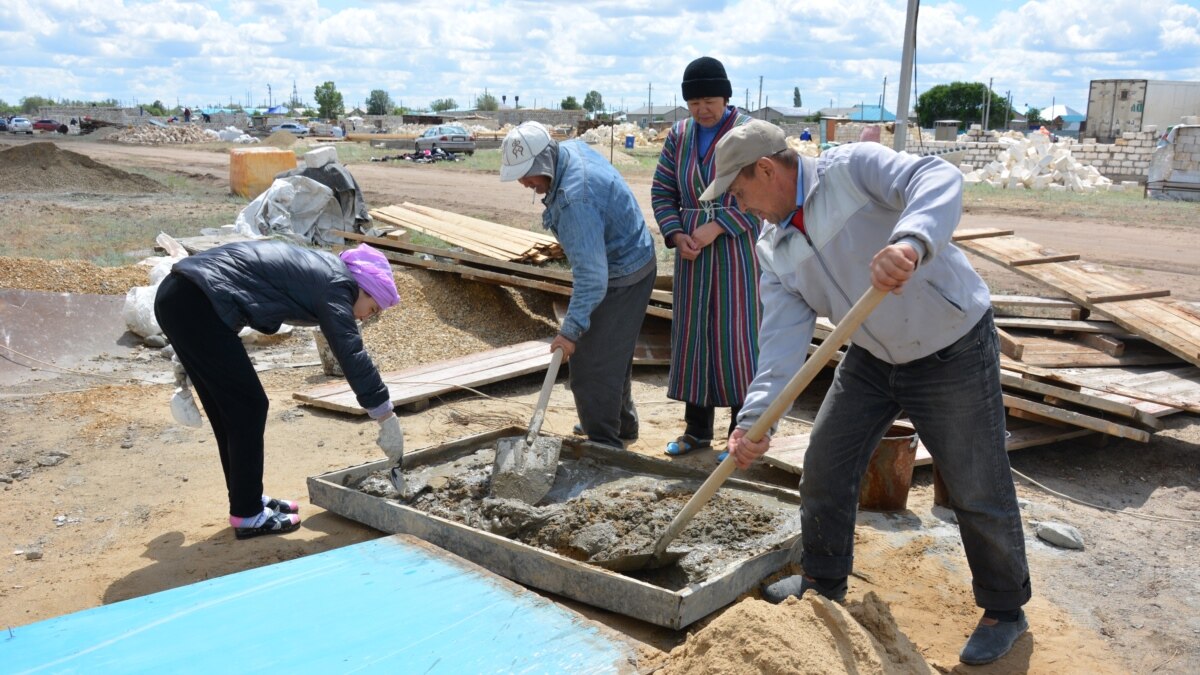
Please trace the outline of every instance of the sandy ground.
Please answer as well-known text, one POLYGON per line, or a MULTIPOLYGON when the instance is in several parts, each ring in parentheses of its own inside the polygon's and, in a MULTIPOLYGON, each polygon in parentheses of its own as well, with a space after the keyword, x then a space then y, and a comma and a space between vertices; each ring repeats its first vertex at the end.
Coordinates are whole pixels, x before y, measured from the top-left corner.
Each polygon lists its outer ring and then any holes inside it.
MULTIPOLYGON (((0 391, 0 473, 9 479, 0 484, 0 626, 15 626, 370 539, 381 533, 309 505, 305 492, 306 477, 376 459, 375 426, 368 421, 296 405, 291 393, 329 381, 316 365, 312 339, 303 332, 262 354, 281 365, 261 375, 272 404, 267 430, 266 490, 273 495, 301 499, 305 526, 288 536, 236 542, 226 522, 224 491, 210 431, 176 426, 168 413, 169 386, 160 383, 169 366, 152 352, 134 347, 108 367, 110 379, 38 371, 39 381, 0 391)), ((1200 672, 1200 570, 1195 562, 1200 514, 1200 423, 1195 415, 1173 415, 1149 442, 1077 440, 1013 453, 1013 468, 1058 492, 1113 509, 1105 511, 1072 503, 1018 477, 1035 593, 1028 610, 1032 628, 1008 657, 989 667, 969 669, 957 663, 957 652, 978 618, 956 529, 933 504, 929 470, 917 469, 907 511, 896 515, 861 514, 851 600, 873 591, 890 609, 896 624, 930 664, 941 672, 1040 673, 1200 672), (1083 531, 1085 550, 1068 552, 1038 541, 1032 533, 1040 521, 1062 521, 1083 531)), ((1193 253, 1200 248, 1200 230, 1060 220, 969 211, 962 227, 1003 227, 1050 247, 1084 256, 1196 302, 1200 298, 1193 253)), ((524 189, 499 183, 496 176, 388 163, 351 166, 372 207, 410 200, 514 225, 531 223, 541 214, 524 189)), ((436 401, 427 411, 402 414, 408 448, 432 446, 528 419, 542 376, 531 376, 436 401)), ((221 154, 178 148, 117 146, 75 140, 69 149, 117 167, 150 166, 217 185, 227 180, 227 158, 221 154)), ((705 629, 724 630, 712 616, 682 632, 661 629, 569 601, 571 608, 620 630, 645 647, 647 668, 697 653, 691 640, 712 639, 705 629)), ((642 416, 641 436, 629 449, 654 456, 680 431, 681 406, 664 398, 665 367, 636 370, 634 394, 642 416)), ((563 378, 555 388, 543 431, 566 436, 575 420, 563 378)), ((996 290, 1033 293, 1037 287, 981 262, 979 266, 996 290)), ((745 477, 794 487, 794 477, 758 466, 745 477)), ((37 196, 24 195, 19 207, 0 199, 0 210, 37 214, 37 196)), ((705 452, 672 460, 705 469, 714 466, 714 453, 705 452)), ((754 622, 746 622, 741 636, 767 650, 804 646, 751 639, 754 622)), ((649 178, 630 180, 645 211, 648 206, 649 178)), ((794 608, 752 607, 781 622, 794 608)), ((440 285, 439 278, 418 273, 408 281, 418 287, 440 285)), ((413 326, 408 340, 428 340, 426 327, 413 326)), ((814 404, 805 398, 794 415, 804 417, 814 404)), ((827 672, 841 672, 849 666, 830 664, 827 672)))

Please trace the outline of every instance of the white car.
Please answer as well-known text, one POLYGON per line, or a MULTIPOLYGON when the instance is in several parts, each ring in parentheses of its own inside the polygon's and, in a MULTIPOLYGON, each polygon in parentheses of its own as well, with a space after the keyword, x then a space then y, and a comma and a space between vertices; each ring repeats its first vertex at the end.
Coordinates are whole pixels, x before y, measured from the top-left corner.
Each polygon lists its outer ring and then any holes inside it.
POLYGON ((23 132, 32 135, 33 133, 33 124, 29 119, 22 117, 13 117, 8 123, 8 130, 14 134, 23 132))
POLYGON ((298 123, 290 122, 286 122, 274 126, 270 128, 271 133, 275 133, 281 131, 289 132, 299 136, 305 136, 309 134, 309 129, 305 126, 298 123))

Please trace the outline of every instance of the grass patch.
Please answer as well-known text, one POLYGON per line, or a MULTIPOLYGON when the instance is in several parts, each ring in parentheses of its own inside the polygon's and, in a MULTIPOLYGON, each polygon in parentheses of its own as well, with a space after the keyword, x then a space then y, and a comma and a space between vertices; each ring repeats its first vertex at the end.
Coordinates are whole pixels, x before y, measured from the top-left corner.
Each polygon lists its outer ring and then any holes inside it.
POLYGON ((1052 219, 1073 219, 1129 225, 1147 224, 1188 228, 1197 227, 1195 203, 1161 201, 1144 198, 1142 187, 1127 188, 1120 192, 1100 192, 1088 193, 999 189, 986 185, 977 184, 964 186, 964 211, 971 213, 1000 213, 1052 219))

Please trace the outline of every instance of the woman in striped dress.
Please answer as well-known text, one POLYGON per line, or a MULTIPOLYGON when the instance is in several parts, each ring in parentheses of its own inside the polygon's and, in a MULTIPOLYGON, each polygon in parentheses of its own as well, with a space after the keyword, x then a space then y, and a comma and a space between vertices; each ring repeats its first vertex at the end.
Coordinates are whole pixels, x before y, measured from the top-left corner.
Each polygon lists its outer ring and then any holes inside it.
POLYGON ((757 218, 739 211, 734 200, 727 195, 717 202, 700 202, 698 198, 715 175, 715 146, 725 132, 752 119, 728 104, 733 90, 721 63, 710 57, 700 57, 686 67, 681 88, 691 116, 675 125, 668 133, 656 171, 651 193, 655 217, 667 247, 675 249, 672 343, 668 398, 685 402, 683 433, 665 448, 669 456, 713 447, 715 407, 731 407, 730 433, 756 369, 758 327, 760 316, 757 284, 759 271, 754 249, 760 226, 757 218))

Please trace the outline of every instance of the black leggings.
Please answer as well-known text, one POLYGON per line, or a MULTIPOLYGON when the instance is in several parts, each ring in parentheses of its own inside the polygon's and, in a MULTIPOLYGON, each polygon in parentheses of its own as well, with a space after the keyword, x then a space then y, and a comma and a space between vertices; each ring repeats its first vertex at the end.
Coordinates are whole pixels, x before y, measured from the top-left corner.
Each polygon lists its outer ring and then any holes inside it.
MULTIPOLYGON (((713 440, 715 417, 715 406, 704 406, 685 403, 685 433, 699 440, 713 440)), ((730 421, 726 439, 737 426, 737 417, 742 406, 730 406, 730 421)))
POLYGON ((171 273, 160 284, 155 301, 155 317, 185 369, 207 415, 217 443, 227 488, 230 516, 250 517, 262 512, 264 437, 269 401, 239 336, 220 319, 206 294, 196 285, 179 274, 171 273))

